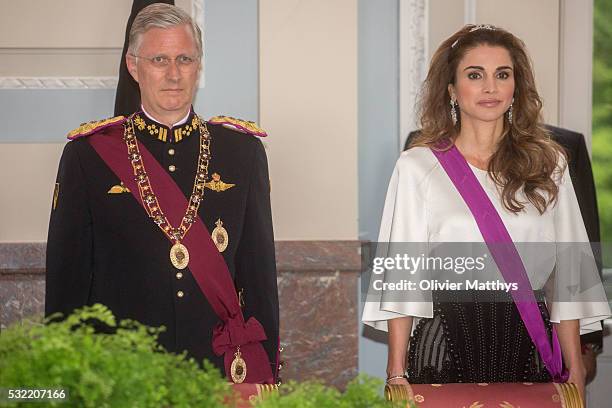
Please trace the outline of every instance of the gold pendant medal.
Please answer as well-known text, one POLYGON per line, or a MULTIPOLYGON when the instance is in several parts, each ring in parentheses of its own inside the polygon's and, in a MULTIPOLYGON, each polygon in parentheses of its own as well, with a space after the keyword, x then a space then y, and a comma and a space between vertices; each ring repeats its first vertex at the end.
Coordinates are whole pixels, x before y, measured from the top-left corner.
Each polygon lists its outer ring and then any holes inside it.
POLYGON ((177 241, 170 249, 170 258, 172 265, 176 268, 180 270, 186 268, 189 262, 189 253, 187 249, 184 245, 177 241))
POLYGON ((211 234, 213 240, 219 252, 224 252, 228 246, 229 242, 229 238, 227 230, 223 227, 223 223, 219 218, 215 224, 217 226, 213 230, 211 234))
POLYGON ((247 372, 247 368, 245 360, 241 356, 240 347, 238 347, 237 351, 234 355, 234 358, 231 364, 230 371, 231 378, 234 383, 243 383, 246 378, 247 372))
MULTIPOLYGON (((207 180, 209 160, 211 156, 210 149, 211 137, 204 121, 200 120, 198 116, 194 114, 193 125, 199 127, 200 144, 197 167, 193 188, 186 211, 182 218, 178 227, 173 227, 161 208, 157 197, 152 186, 141 155, 134 129, 135 124, 142 130, 137 120, 138 116, 134 119, 134 114, 124 123, 124 140, 126 144, 142 204, 149 216, 168 238, 174 243, 170 250, 169 257, 173 266, 179 270, 187 267, 189 262, 189 253, 187 249, 181 242, 197 218, 198 210, 203 198, 204 187, 202 181, 207 180)), ((109 193, 128 192, 127 187, 122 185, 112 187, 109 193)))

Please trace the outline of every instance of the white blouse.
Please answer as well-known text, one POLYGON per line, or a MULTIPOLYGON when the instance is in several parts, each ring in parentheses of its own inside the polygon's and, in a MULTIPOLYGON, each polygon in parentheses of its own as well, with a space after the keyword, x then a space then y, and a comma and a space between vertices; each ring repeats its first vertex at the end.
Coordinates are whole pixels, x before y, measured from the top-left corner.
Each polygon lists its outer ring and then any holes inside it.
MULTIPOLYGON (((398 160, 389 184, 381 224, 378 242, 484 242, 474 217, 450 179, 429 148, 415 147, 403 152, 398 160)), ((525 204, 525 209, 518 213, 509 212, 503 205, 498 188, 485 171, 469 165, 494 205, 514 242, 549 242, 554 243, 589 242, 567 166, 559 182, 559 190, 556 203, 550 205, 542 216, 520 191, 516 197, 525 204)), ((579 265, 567 265, 566 259, 555 256, 554 244, 552 256, 541 256, 536 266, 524 263, 533 289, 542 289, 553 271, 560 276, 563 269, 568 276, 580 275, 580 280, 593 282, 582 298, 589 301, 551 301, 548 305, 551 321, 580 319, 581 334, 602 329, 598 322, 610 316, 611 312, 590 247, 585 245, 590 253, 590 261, 585 265, 584 258, 578 261, 579 265), (579 267, 580 273, 571 273, 574 267, 579 267)), ((404 316, 433 317, 433 306, 431 302, 418 301, 412 302, 407 297, 406 301, 387 300, 383 292, 377 301, 368 296, 361 321, 377 329, 387 331, 387 320, 404 316)), ((564 294, 555 294, 552 299, 561 299, 564 294)), ((561 285, 551 285, 556 289, 567 284, 567 279, 561 285)))

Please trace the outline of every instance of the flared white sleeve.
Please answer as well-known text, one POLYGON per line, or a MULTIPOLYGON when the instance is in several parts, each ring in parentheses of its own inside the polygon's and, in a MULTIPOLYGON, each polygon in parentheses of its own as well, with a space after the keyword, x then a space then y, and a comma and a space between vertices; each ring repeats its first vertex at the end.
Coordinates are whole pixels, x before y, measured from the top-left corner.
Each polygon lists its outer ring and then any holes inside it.
POLYGON ((550 321, 558 323, 562 320, 573 320, 578 319, 580 323, 580 335, 602 329, 600 321, 610 317, 611 311, 600 277, 572 183, 567 166, 559 183, 559 189, 554 211, 555 237, 557 252, 555 268, 547 285, 547 292, 553 296, 550 306, 550 321))
MULTIPOLYGON (((417 247, 428 242, 428 230, 425 198, 427 187, 426 175, 418 165, 414 165, 415 160, 404 152, 398 161, 391 177, 387 192, 381 223, 378 241, 379 248, 384 247, 388 257, 392 246, 388 243, 416 243, 417 247)), ((387 320, 406 316, 423 317, 433 317, 433 306, 431 302, 422 300, 414 301, 409 297, 410 293, 399 295, 387 291, 382 291, 374 296, 369 292, 365 300, 362 322, 378 330, 388 331, 387 320)), ((372 274, 372 280, 380 279, 380 275, 372 274)), ((370 281, 370 290, 373 286, 370 281)))

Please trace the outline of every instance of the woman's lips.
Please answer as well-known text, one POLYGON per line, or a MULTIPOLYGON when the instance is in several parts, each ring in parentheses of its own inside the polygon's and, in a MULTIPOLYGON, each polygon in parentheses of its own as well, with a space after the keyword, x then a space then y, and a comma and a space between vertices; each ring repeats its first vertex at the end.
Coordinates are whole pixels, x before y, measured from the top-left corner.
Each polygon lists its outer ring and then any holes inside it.
POLYGON ((497 107, 502 102, 499 100, 483 100, 478 102, 478 105, 489 108, 497 107))

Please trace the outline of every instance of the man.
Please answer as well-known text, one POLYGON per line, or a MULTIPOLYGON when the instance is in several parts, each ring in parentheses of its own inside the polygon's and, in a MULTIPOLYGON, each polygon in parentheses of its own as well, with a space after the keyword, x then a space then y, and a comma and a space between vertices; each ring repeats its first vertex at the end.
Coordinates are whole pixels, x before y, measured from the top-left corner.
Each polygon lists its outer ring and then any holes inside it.
POLYGON ((200 30, 187 14, 177 7, 165 4, 153 4, 143 9, 135 19, 130 32, 126 61, 129 72, 138 83, 142 102, 141 112, 83 125, 68 136, 72 139, 65 147, 59 167, 48 236, 46 313, 68 313, 80 306, 96 303, 106 304, 119 318, 131 318, 148 325, 166 327, 159 340, 168 351, 179 352, 184 350, 198 361, 208 359, 234 382, 273 383, 277 376, 279 317, 274 248, 266 155, 258 136, 266 135, 252 123, 221 116, 206 122, 193 112, 191 105, 197 88, 202 50, 200 30))

